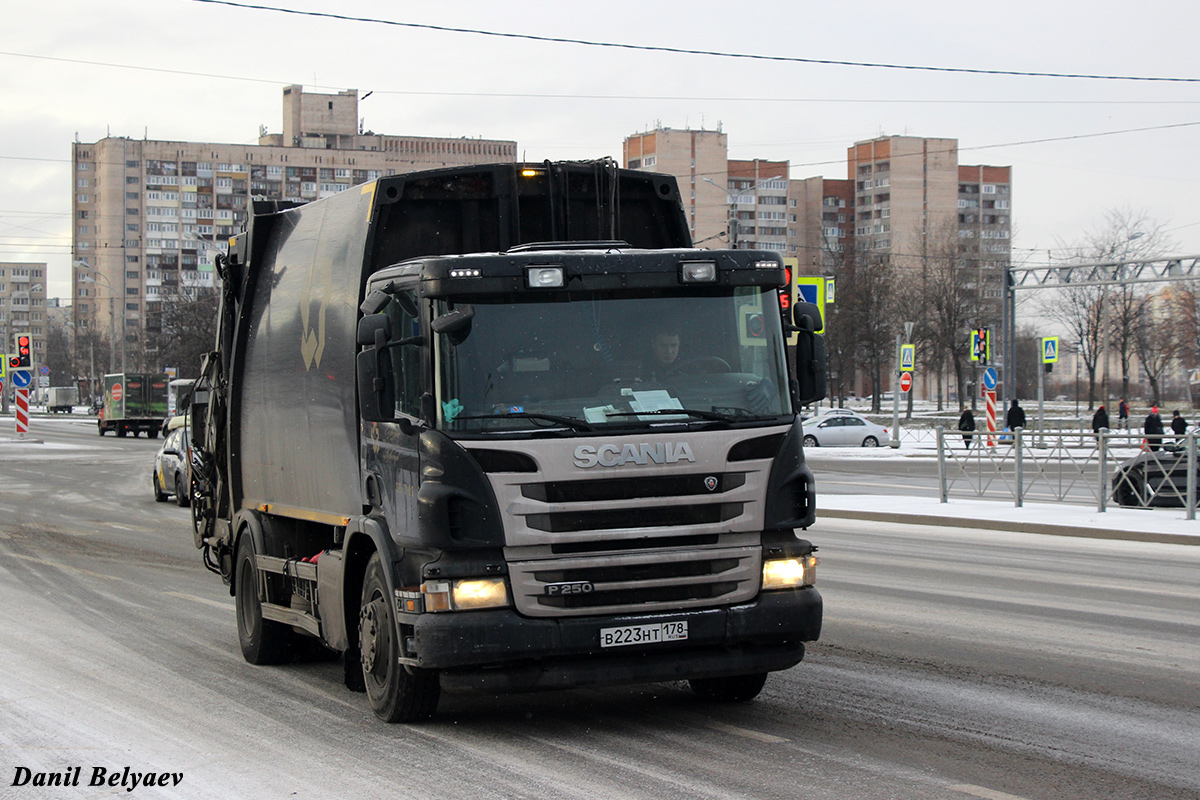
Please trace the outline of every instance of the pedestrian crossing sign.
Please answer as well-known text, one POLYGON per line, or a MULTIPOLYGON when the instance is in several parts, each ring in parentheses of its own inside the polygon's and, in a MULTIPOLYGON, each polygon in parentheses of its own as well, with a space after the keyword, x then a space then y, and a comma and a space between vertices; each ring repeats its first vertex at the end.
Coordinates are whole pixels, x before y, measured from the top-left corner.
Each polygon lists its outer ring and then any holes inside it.
POLYGON ((815 304, 820 312, 822 320, 821 329, 814 332, 819 334, 824 333, 824 323, 826 311, 826 278, 818 276, 799 276, 795 278, 797 290, 797 300, 815 304))
POLYGON ((901 344, 901 357, 900 368, 901 372, 913 372, 915 368, 915 345, 909 344, 901 344))
POLYGON ((1055 363, 1059 360, 1058 355, 1059 337, 1045 337, 1042 341, 1042 364, 1049 364, 1055 363))

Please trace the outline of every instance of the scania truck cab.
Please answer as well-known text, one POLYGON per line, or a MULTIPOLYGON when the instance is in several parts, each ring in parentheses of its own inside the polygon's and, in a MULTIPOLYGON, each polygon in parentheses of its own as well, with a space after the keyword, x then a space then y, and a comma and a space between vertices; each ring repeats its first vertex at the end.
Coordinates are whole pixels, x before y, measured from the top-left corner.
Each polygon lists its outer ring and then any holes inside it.
MULTIPOLYGON (((297 242, 254 242, 256 220, 225 266, 224 343, 209 359, 193 405, 205 443, 194 464, 197 544, 234 593, 243 655, 254 664, 286 660, 304 636, 345 654, 347 685, 365 690, 375 714, 386 721, 416 721, 434 713, 442 687, 503 691, 684 680, 706 699, 744 700, 757 696, 769 672, 794 667, 820 632, 823 605, 815 586, 816 548, 799 534, 815 520, 814 484, 803 457, 799 406, 824 395, 824 355, 817 309, 804 303, 781 313, 782 260, 772 252, 636 246, 619 240, 522 241, 499 250, 410 257, 332 285, 323 304, 309 303, 326 279, 314 276, 323 252, 343 258, 354 232, 319 224, 297 242), (793 356, 785 345, 788 333, 799 337, 793 356)), ((257 235, 297 237, 306 222, 281 209, 257 235)), ((380 232, 368 228, 365 247, 367 265, 380 232)))

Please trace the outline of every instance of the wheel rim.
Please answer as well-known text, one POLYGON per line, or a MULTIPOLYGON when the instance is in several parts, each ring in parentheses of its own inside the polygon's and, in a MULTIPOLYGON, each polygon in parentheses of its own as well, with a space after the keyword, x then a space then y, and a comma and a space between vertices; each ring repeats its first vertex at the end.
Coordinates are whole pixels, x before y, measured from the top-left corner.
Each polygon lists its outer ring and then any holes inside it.
POLYGON ((389 627, 387 623, 385 601, 377 594, 362 610, 360 617, 360 649, 364 674, 382 683, 386 678, 388 665, 387 654, 390 648, 389 627))
POLYGON ((878 445, 878 441, 873 437, 869 437, 863 441, 863 447, 875 447, 878 445))

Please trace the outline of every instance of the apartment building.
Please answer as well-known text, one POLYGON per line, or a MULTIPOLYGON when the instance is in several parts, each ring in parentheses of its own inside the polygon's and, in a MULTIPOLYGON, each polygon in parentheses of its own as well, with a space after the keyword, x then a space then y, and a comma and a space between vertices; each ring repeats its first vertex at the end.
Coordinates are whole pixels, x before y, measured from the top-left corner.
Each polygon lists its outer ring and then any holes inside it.
POLYGON ((720 130, 700 130, 660 128, 626 137, 623 146, 623 165, 628 168, 674 175, 677 179, 693 241, 701 246, 722 247, 729 231, 730 191, 728 184, 728 150, 727 135, 720 130))
POLYGON ((817 177, 790 181, 788 193, 788 235, 786 255, 798 259, 801 274, 830 275, 843 262, 854 233, 854 181, 817 177))
POLYGON ((14 336, 22 333, 32 335, 31 355, 35 367, 45 362, 47 321, 46 273, 47 265, 43 262, 0 262, 0 330, 3 334, 3 340, 0 344, 0 352, 8 354, 13 352, 14 336))
POLYGON ((153 334, 160 332, 162 304, 193 297, 201 288, 213 286, 213 258, 223 244, 245 224, 252 199, 312 201, 385 176, 446 166, 517 161, 516 141, 417 137, 381 134, 361 130, 356 90, 327 94, 305 93, 300 85, 283 88, 283 133, 261 131, 256 145, 148 140, 114 137, 73 145, 73 317, 78 333, 92 329, 116 339, 122 368, 159 368, 153 360, 153 334))

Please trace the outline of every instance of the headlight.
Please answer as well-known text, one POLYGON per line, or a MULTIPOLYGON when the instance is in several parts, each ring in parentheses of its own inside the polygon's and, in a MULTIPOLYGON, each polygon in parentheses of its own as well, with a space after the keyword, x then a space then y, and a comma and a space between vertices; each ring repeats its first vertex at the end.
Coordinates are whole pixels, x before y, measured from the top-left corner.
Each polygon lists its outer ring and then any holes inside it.
POLYGON ((818 562, 817 557, 812 555, 804 557, 765 560, 763 566, 763 578, 762 589, 768 590, 794 588, 813 585, 815 581, 815 573, 818 562))
POLYGON ((421 588, 424 599, 424 610, 432 612, 458 610, 474 610, 492 608, 507 607, 509 602, 505 580, 501 577, 477 579, 461 579, 450 581, 427 581, 421 588))
POLYGON ((454 609, 459 610, 467 610, 487 608, 505 607, 509 604, 506 584, 503 578, 477 579, 458 580, 454 582, 453 597, 454 609))

